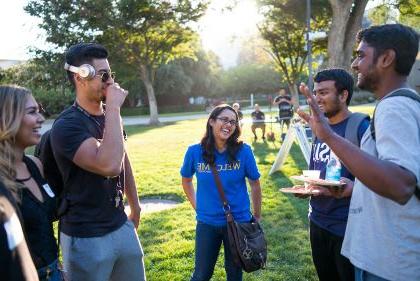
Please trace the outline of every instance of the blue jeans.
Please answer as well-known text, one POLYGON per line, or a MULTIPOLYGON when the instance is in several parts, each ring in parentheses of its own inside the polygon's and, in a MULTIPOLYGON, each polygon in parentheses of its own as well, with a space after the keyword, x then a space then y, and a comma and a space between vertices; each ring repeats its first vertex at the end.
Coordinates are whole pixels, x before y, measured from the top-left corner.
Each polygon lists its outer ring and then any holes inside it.
POLYGON ((38 274, 39 278, 40 281, 59 281, 63 280, 63 279, 62 275, 58 268, 58 263, 56 259, 55 261, 50 264, 47 266, 37 269, 38 274))
POLYGON ((227 277, 227 281, 242 281, 242 269, 234 264, 229 247, 227 228, 226 226, 215 226, 206 224, 202 222, 197 222, 196 230, 195 249, 195 269, 190 281, 208 281, 212 277, 214 269, 219 253, 222 241, 223 241, 225 258, 225 268, 227 277))
POLYGON ((389 280, 380 277, 368 272, 357 267, 355 267, 355 281, 387 281, 389 280))

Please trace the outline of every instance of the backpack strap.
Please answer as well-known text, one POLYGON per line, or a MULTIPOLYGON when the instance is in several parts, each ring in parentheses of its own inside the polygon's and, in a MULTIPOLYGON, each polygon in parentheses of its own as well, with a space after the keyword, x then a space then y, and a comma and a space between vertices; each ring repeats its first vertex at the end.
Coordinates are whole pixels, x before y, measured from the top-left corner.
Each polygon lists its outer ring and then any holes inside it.
MULTIPOLYGON (((420 96, 413 91, 408 89, 400 89, 382 98, 379 102, 380 102, 387 98, 399 96, 407 97, 412 99, 420 103, 420 96)), ((370 127, 371 135, 374 141, 376 141, 375 126, 374 124, 375 114, 377 106, 376 107, 374 111, 373 116, 371 120, 370 127)))
MULTIPOLYGON (((407 88, 403 89, 400 89, 386 96, 379 101, 380 102, 385 99, 387 98, 399 96, 407 97, 412 99, 420 103, 420 96, 416 93, 414 91, 410 90, 407 88)), ((374 125, 375 114, 377 106, 376 107, 371 120, 370 127, 371 135, 372 139, 376 142, 375 126, 374 125)), ((414 192, 415 196, 420 200, 420 183, 417 183, 417 185, 414 192)))
POLYGON ((359 147, 360 145, 360 139, 358 134, 361 123, 366 119, 370 120, 370 119, 369 115, 363 113, 355 112, 350 115, 347 122, 345 133, 345 138, 354 144, 359 147))

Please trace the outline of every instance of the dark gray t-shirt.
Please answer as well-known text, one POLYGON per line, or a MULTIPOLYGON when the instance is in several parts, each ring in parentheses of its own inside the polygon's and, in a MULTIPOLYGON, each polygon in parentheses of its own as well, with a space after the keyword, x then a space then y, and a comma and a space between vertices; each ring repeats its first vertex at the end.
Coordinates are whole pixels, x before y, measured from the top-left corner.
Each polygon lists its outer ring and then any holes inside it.
POLYGON ((51 133, 51 145, 60 171, 63 176, 65 199, 67 202, 68 206, 64 215, 61 219, 61 231, 69 236, 82 237, 95 237, 102 236, 115 230, 122 226, 127 219, 122 202, 116 207, 116 197, 118 193, 122 194, 124 183, 124 171, 119 177, 111 178, 107 178, 82 169, 73 162, 74 155, 82 143, 87 139, 93 137, 100 141, 102 140, 105 121, 105 116, 86 116, 73 106, 70 113, 63 116, 54 123, 51 133), (89 121, 91 124, 87 125, 89 121))

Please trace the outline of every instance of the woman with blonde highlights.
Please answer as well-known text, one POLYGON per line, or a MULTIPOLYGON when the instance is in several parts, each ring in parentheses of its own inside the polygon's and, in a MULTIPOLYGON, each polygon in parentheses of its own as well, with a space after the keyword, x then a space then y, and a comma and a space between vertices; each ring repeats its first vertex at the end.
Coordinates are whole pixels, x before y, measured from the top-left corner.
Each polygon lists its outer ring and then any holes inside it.
POLYGON ((58 250, 54 235, 52 223, 54 219, 56 204, 55 195, 43 177, 43 170, 41 162, 36 157, 25 155, 25 149, 38 143, 41 138, 41 126, 45 119, 40 113, 38 105, 28 89, 17 86, 0 86, 0 178, 10 190, 18 202, 22 216, 25 233, 32 259, 38 272, 39 280, 62 280, 57 266, 58 250))

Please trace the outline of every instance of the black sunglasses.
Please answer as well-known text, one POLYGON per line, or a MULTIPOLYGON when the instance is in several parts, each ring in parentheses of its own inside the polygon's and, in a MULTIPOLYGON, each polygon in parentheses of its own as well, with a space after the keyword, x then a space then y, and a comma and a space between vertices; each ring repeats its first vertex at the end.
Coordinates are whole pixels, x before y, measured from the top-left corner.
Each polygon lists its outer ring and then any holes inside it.
POLYGON ((104 83, 108 81, 109 79, 110 78, 115 79, 115 72, 110 72, 106 71, 108 72, 104 72, 100 74, 95 75, 95 76, 99 76, 100 77, 102 82, 104 83))

